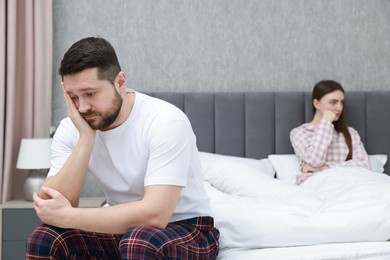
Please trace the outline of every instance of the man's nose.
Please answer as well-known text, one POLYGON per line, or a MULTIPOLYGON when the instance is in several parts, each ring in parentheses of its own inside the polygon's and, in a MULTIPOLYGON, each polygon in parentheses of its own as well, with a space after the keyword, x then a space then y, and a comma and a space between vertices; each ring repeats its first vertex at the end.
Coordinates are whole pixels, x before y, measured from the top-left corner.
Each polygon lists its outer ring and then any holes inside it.
POLYGON ((79 104, 78 109, 80 113, 84 113, 90 110, 91 106, 90 103, 85 100, 86 99, 79 98, 79 104))

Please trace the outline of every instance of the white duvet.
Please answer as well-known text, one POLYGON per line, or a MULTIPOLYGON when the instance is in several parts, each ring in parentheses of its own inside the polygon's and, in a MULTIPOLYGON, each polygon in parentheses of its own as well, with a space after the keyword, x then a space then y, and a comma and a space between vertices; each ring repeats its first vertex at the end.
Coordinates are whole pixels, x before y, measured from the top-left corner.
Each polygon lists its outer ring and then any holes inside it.
POLYGON ((384 174, 375 173, 362 168, 333 168, 314 175, 299 186, 284 183, 243 164, 226 160, 220 160, 204 165, 204 185, 210 198, 215 224, 221 232, 220 243, 220 249, 233 247, 254 248, 294 246, 342 242, 379 241, 387 241, 390 237, 390 177, 384 174))

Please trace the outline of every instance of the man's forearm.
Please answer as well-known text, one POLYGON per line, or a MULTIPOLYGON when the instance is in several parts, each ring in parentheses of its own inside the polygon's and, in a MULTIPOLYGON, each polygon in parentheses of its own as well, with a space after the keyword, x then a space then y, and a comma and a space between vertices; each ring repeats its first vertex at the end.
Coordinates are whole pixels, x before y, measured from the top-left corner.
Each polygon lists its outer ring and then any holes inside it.
POLYGON ((65 224, 65 228, 71 228, 80 229, 91 232, 118 234, 122 234, 128 231, 130 228, 138 226, 146 226, 160 228, 165 228, 168 220, 162 224, 161 218, 162 210, 158 212, 154 208, 142 201, 137 201, 104 208, 74 208, 67 213, 71 214, 68 224, 65 224))
MULTIPOLYGON (((103 208, 74 208, 64 210, 61 214, 61 218, 55 217, 56 221, 60 221, 64 228, 72 228, 81 229, 92 232, 120 234, 127 232, 131 227, 142 226, 154 227, 162 229, 166 227, 173 213, 182 189, 180 186, 162 185, 152 185, 145 188, 144 196, 141 201, 136 201, 103 208)), ((57 223, 51 223, 55 225, 57 223)))
MULTIPOLYGON (((71 203, 75 207, 79 206, 78 205, 80 195, 83 185, 87 170, 94 142, 94 138, 85 138, 79 140, 76 146, 60 171, 54 176, 48 177, 43 186, 47 186, 52 188, 58 191, 66 197, 71 203)), ((45 193, 39 192, 39 196, 43 198, 48 198, 45 193)))

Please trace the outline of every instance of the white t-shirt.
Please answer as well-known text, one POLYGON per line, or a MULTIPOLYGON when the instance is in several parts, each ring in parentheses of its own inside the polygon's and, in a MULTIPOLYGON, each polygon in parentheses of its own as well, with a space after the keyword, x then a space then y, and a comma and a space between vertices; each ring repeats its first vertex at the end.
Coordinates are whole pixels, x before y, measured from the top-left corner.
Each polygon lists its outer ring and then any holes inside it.
MULTIPOLYGON (((113 205, 142 199, 144 192, 144 186, 155 185, 174 185, 183 187, 177 205, 169 222, 200 216, 210 216, 210 209, 209 200, 203 187, 201 163, 196 145, 196 139, 189 121, 185 114, 179 109, 170 103, 136 92, 134 105, 131 113, 127 120, 117 128, 106 131, 97 131, 93 149, 89 164, 88 171, 94 178, 105 194, 109 205, 113 205)), ((70 119, 66 118, 61 121, 53 139, 51 167, 48 176, 53 176, 60 170, 76 145, 80 135, 70 119)))

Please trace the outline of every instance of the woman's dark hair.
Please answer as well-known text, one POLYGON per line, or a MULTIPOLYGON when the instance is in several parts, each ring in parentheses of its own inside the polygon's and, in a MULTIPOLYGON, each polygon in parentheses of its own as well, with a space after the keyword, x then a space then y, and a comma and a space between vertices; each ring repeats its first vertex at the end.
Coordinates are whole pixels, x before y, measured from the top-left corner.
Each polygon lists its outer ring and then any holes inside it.
POLYGON ((98 79, 103 80, 107 80, 114 85, 114 81, 117 75, 121 70, 115 51, 111 44, 105 39, 97 37, 89 37, 80 40, 72 45, 66 53, 65 53, 60 65, 59 72, 62 78, 67 75, 74 74, 90 68, 98 68, 98 79))
MULTIPOLYGON (((316 99, 319 101, 323 96, 330 93, 338 90, 343 92, 344 94, 345 92, 343 88, 338 82, 330 80, 324 80, 319 82, 314 86, 312 94, 312 102, 316 99)), ((339 132, 343 133, 345 140, 349 150, 346 160, 348 160, 352 159, 352 141, 351 137, 345 117, 345 109, 343 108, 338 120, 333 122, 334 127, 337 132, 339 132)), ((313 114, 315 114, 316 110, 313 103, 313 114)))

